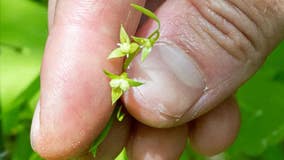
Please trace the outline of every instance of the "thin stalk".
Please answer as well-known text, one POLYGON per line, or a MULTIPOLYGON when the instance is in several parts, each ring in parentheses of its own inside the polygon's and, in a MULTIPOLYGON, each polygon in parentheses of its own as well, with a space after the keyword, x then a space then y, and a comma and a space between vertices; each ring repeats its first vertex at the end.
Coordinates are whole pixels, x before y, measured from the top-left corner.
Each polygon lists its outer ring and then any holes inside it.
POLYGON ((94 158, 96 156, 97 150, 100 144, 102 143, 109 133, 112 127, 113 123, 115 120, 116 114, 117 116, 118 109, 116 106, 109 120, 104 128, 99 135, 95 140, 93 143, 93 144, 89 151, 93 154, 94 158))

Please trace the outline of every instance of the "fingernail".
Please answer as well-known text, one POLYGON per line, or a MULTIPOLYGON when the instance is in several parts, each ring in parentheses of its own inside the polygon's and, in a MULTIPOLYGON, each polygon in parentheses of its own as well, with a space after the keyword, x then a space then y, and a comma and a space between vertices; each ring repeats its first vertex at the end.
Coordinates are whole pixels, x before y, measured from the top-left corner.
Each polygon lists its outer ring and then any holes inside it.
POLYGON ((142 103, 138 106, 142 106, 144 109, 156 111, 163 115, 169 116, 172 118, 178 119, 182 117, 186 111, 190 109, 201 96, 205 87, 202 75, 193 59, 180 48, 174 45, 160 42, 154 46, 148 58, 143 62, 140 61, 140 57, 136 58, 129 68, 129 76, 144 83, 144 85, 132 89, 132 93, 133 93, 137 103, 142 103))
POLYGON ((40 119, 39 121, 40 117, 39 119, 40 114, 39 116, 40 112, 40 102, 38 102, 34 112, 32 123, 31 130, 31 142, 32 148, 36 149, 35 148, 37 147, 33 145, 35 145, 34 138, 36 138, 39 133, 40 127, 40 119))

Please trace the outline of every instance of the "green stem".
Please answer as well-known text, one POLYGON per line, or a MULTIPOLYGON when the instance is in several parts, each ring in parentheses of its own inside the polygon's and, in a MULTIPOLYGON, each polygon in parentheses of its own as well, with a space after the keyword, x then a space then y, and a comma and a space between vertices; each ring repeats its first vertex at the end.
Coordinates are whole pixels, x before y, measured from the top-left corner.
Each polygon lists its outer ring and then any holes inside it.
POLYGON ((140 48, 136 53, 132 54, 130 54, 128 58, 127 57, 123 65, 123 70, 126 71, 126 70, 132 61, 140 50, 140 48))
POLYGON ((160 32, 159 32, 159 29, 156 30, 148 37, 148 39, 151 39, 154 40, 155 43, 159 39, 159 36, 160 36, 160 32), (155 37, 154 36, 155 36, 155 37), (153 38, 154 37, 154 38, 153 38))
MULTIPOLYGON (((111 116, 111 117, 103 130, 95 140, 93 143, 93 144, 89 151, 93 154, 94 158, 96 155, 96 153, 99 146, 104 140, 107 136, 111 129, 113 123, 115 119, 119 108, 117 107, 115 107, 115 109, 111 116)), ((118 103, 120 103, 119 101, 118 103)))

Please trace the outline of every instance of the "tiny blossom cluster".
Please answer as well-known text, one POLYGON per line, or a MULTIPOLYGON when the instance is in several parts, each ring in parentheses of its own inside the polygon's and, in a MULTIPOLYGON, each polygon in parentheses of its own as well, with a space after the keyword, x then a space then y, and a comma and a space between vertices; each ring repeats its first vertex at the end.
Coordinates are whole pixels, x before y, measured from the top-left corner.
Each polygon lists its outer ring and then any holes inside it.
MULTIPOLYGON (((132 5, 134 8, 143 13, 149 17, 155 20, 158 24, 158 29, 157 29, 148 37, 147 38, 143 37, 138 37, 132 36, 133 41, 132 42, 124 28, 121 24, 120 31, 120 43, 118 43, 118 48, 115 49, 109 54, 108 59, 110 59, 122 57, 126 57, 124 64, 124 70, 127 69, 127 68, 137 54, 141 52, 141 60, 144 61, 152 50, 152 48, 158 39, 159 37, 159 33, 160 23, 156 15, 150 11, 140 6, 136 5, 132 5)), ((136 87, 142 85, 142 83, 133 80, 129 78, 128 77, 125 71, 120 75, 116 75, 111 73, 105 70, 105 74, 111 79, 110 84, 111 89, 112 87, 112 104, 113 104, 122 96, 123 92, 127 91, 130 87, 136 87)))
POLYGON ((128 80, 120 79, 114 79, 110 81, 110 84, 111 88, 119 88, 124 91, 128 90, 130 86, 128 82, 126 81, 128 80))
POLYGON ((94 142, 92 146, 89 151, 95 156, 97 151, 98 146, 101 144, 108 134, 112 125, 115 115, 118 121, 122 121, 125 115, 121 110, 122 109, 122 105, 120 102, 116 103, 123 94, 125 92, 131 87, 137 87, 143 84, 143 83, 130 79, 125 71, 134 58, 141 52, 141 60, 144 61, 151 51, 154 45, 158 39, 160 34, 159 30, 160 28, 160 22, 157 16, 149 10, 141 6, 135 4, 131 4, 132 7, 157 22, 158 27, 150 36, 146 38, 142 37, 138 37, 132 36, 133 43, 129 37, 123 26, 121 24, 120 31, 120 43, 118 43, 118 48, 115 49, 109 54, 108 59, 118 58, 121 57, 126 57, 124 62, 123 67, 124 72, 119 75, 114 74, 108 71, 104 70, 105 75, 110 79, 109 84, 111 88, 111 93, 112 105, 116 104, 117 106, 114 113, 112 115, 106 126, 94 142))

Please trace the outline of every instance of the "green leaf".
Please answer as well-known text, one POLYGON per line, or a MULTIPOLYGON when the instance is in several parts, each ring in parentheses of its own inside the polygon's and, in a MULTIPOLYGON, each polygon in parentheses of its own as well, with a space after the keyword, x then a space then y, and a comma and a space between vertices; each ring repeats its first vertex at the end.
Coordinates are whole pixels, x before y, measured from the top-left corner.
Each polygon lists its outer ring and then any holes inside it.
POLYGON ((136 81, 131 79, 127 79, 128 82, 130 86, 135 87, 143 85, 143 83, 141 82, 136 81))
POLYGON ((108 59, 118 58, 121 57, 125 56, 125 53, 122 52, 120 48, 117 48, 115 49, 109 54, 108 59))
POLYGON ((47 35, 47 8, 34 1, 28 0, 0 0, 0 80, 0 106, 3 112, 2 113, 1 118, 3 125, 3 129, 0 134, 4 134, 4 141, 0 140, 0 141, 5 143, 5 150, 0 149, 0 159, 4 159, 19 160, 28 159, 32 153, 29 137, 30 133, 30 127, 33 110, 35 106, 33 102, 35 100, 39 90, 39 73, 43 50, 47 35), (9 153, 6 158, 5 153, 9 153))
POLYGON ((111 79, 120 78, 119 76, 105 70, 103 70, 104 74, 111 79))
POLYGON ((123 93, 122 89, 118 88, 113 88, 112 91, 112 96, 111 94, 112 100, 112 105, 114 105, 117 100, 121 97, 123 93))
POLYGON ((144 45, 145 43, 145 39, 147 38, 140 37, 132 36, 132 39, 140 45, 144 45))
POLYGON ((43 160, 38 154, 34 152, 34 154, 33 152, 29 158, 29 160, 43 160))
POLYGON ((124 147, 123 149, 119 155, 117 156, 115 160, 128 160, 127 153, 126 154, 126 150, 124 147))
POLYGON ((15 147, 12 152, 12 160, 23 160, 23 159, 27 160, 33 152, 31 147, 30 145, 30 141, 29 137, 30 133, 28 129, 21 131, 16 137, 15 146, 15 147))
POLYGON ((142 49, 141 61, 143 62, 148 56, 152 49, 153 48, 151 48, 146 47, 142 49))
POLYGON ((158 28, 160 28, 160 22, 157 16, 151 11, 143 7, 136 4, 133 4, 132 2, 131 6, 142 13, 154 20, 158 23, 158 28))
POLYGON ((124 25, 121 25, 120 32, 120 43, 130 43, 130 40, 128 35, 123 26, 124 25))
POLYGON ((27 88, 27 87, 39 73, 43 50, 47 34, 47 9, 35 2, 27 0, 0 0, 0 72, 0 95, 3 112, 3 130, 4 134, 9 134, 10 129, 15 127, 5 122, 9 123, 8 118, 12 119, 17 116, 15 113, 10 116, 11 110, 17 110, 13 102, 20 93, 27 88))
POLYGON ((12 106, 6 112, 5 116, 3 116, 3 128, 5 133, 18 132, 19 130, 19 126, 21 126, 20 119, 20 115, 29 109, 26 107, 28 106, 27 103, 39 92, 40 86, 40 77, 39 75, 34 78, 34 79, 27 87, 26 85, 27 88, 20 93, 8 106, 12 106))

